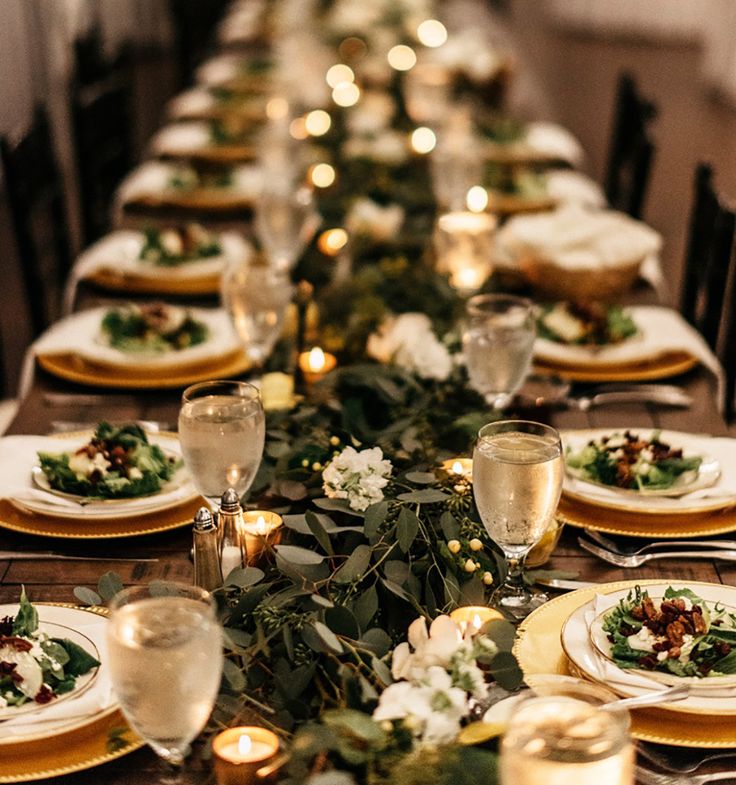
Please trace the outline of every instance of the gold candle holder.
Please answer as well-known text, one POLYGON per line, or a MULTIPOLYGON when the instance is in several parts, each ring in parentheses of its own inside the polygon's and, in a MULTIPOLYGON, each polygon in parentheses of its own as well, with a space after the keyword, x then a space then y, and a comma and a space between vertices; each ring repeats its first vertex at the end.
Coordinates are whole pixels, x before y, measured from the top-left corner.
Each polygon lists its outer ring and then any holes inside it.
POLYGON ((470 458, 452 458, 442 462, 441 467, 449 477, 458 480, 463 479, 472 482, 473 476, 473 460, 470 458))
POLYGON ((261 559, 265 550, 278 544, 281 540, 282 534, 283 520, 281 516, 273 512, 264 510, 244 511, 243 516, 244 521, 243 530, 246 545, 247 561, 248 565, 254 565, 261 559))
POLYGON ((279 749, 279 738, 272 732, 264 728, 249 726, 229 728, 217 735, 212 742, 214 757, 216 781, 218 785, 255 785, 273 773, 279 749))
POLYGON ((464 606, 456 609, 450 613, 450 618, 457 623, 460 628, 463 635, 469 630, 471 635, 475 635, 482 627, 487 622, 496 619, 504 620, 503 614, 495 609, 484 606, 464 606))
POLYGON ((337 361, 336 357, 332 354, 324 351, 319 347, 315 347, 310 350, 303 352, 299 355, 298 364, 303 376, 305 382, 309 385, 313 384, 320 380, 336 367, 337 361))

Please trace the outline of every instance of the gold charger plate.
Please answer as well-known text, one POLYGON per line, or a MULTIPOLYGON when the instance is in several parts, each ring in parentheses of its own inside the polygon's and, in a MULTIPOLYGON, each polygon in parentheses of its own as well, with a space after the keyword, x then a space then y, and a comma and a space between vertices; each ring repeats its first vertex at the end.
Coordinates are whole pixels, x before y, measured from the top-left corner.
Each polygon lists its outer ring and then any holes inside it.
POLYGON ((736 531, 736 507, 733 506, 709 512, 685 513, 666 513, 626 512, 612 509, 571 499, 563 492, 556 515, 559 520, 574 527, 591 529, 608 533, 636 537, 661 538, 692 538, 736 531))
POLYGON ((494 190, 489 190, 489 202, 488 209, 495 212, 505 215, 529 212, 534 212, 553 209, 556 204, 556 200, 548 196, 528 197, 523 197, 511 194, 502 193, 494 190))
POLYGON ((132 207, 151 209, 175 209, 214 212, 251 211, 255 201, 253 196, 209 189, 194 189, 178 193, 167 191, 157 195, 149 194, 131 199, 125 203, 125 208, 132 207))
MULTIPOLYGON (((550 600, 527 617, 518 628, 517 637, 513 650, 528 684, 534 687, 534 677, 538 675, 555 675, 580 676, 576 669, 572 668, 564 652, 560 638, 563 625, 571 613, 592 599, 596 592, 607 592, 662 583, 662 578, 656 579, 613 582, 589 589, 582 589, 550 600)), ((638 709, 631 712, 631 734, 635 739, 668 745, 707 748, 736 747, 736 718, 728 716, 711 717, 653 709, 638 709)), ((687 582, 697 586, 699 582, 687 582)))
POLYGON ((138 516, 120 519, 114 518, 97 519, 92 517, 81 519, 60 518, 50 515, 30 511, 4 499, 0 499, 0 527, 27 534, 60 538, 77 539, 99 539, 146 535, 169 530, 191 524, 194 515, 205 502, 201 497, 170 508, 142 513, 138 516))
MULTIPOLYGON (((26 782, 59 776, 94 767, 121 757, 142 747, 144 743, 128 726, 120 710, 116 709, 101 715, 98 719, 52 736, 45 736, 36 740, 21 741, 7 749, 12 754, 0 755, 0 783, 26 782), (108 748, 109 732, 121 729, 128 729, 120 737, 122 744, 114 750, 108 748)), ((73 608, 80 607, 70 603, 39 602, 34 604, 73 608)), ((88 612, 104 616, 108 615, 107 608, 78 608, 88 612)))
POLYGON ((228 145, 209 145, 197 148, 173 151, 169 150, 161 150, 157 156, 163 160, 186 160, 194 162, 217 164, 236 164, 251 161, 256 158, 256 150, 252 145, 240 144, 230 144, 228 145))
POLYGON ((219 378, 228 378, 241 375, 251 367, 251 362, 243 352, 237 352, 207 362, 174 367, 160 370, 142 365, 134 367, 116 367, 91 361, 72 353, 53 355, 37 355, 38 365, 48 372, 63 379, 77 383, 96 387, 144 389, 169 389, 182 388, 198 382, 219 378))
POLYGON ((133 273, 119 273, 113 270, 101 269, 87 279, 95 285, 108 290, 130 294, 194 296, 215 294, 219 293, 220 275, 176 278, 172 277, 159 278, 151 276, 144 276, 133 273))
POLYGON ((647 361, 604 365, 592 365, 578 364, 570 365, 547 362, 540 360, 534 360, 534 371, 543 375, 552 375, 579 382, 622 382, 655 380, 680 375, 690 370, 698 364, 698 359, 685 352, 669 352, 647 361))

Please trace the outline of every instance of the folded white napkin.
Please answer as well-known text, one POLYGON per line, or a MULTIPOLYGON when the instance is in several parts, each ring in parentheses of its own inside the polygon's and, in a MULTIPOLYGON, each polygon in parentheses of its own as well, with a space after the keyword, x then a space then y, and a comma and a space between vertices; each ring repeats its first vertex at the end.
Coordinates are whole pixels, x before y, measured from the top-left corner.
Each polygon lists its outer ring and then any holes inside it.
POLYGON ((196 87, 187 90, 176 96, 170 100, 167 106, 167 114, 174 119, 181 117, 185 117, 211 111, 217 105, 217 101, 213 94, 206 88, 200 87, 196 87))
POLYGON ((526 132, 523 140, 523 144, 539 154, 567 162, 574 166, 579 166, 582 162, 584 156, 581 144, 568 130, 557 124, 542 122, 532 122, 526 128, 526 132))
POLYGON ((189 308, 192 317, 206 324, 209 329, 209 337, 203 343, 184 349, 160 355, 128 354, 105 344, 101 336, 101 322, 108 308, 99 307, 71 315, 57 322, 39 337, 27 350, 23 365, 19 390, 20 397, 25 397, 33 381, 36 355, 65 354, 72 352, 93 362, 101 362, 124 368, 146 366, 158 370, 199 363, 227 355, 237 350, 241 344, 235 332, 229 317, 223 309, 189 308))
MULTIPOLYGON (((94 683, 77 697, 69 697, 57 703, 43 706, 36 712, 28 712, 0 723, 0 737, 23 736, 35 733, 46 733, 57 727, 61 730, 65 724, 87 716, 92 716, 108 708, 116 702, 106 664, 107 659, 106 628, 108 621, 105 617, 90 613, 85 615, 79 614, 80 620, 89 615, 89 621, 85 623, 75 621, 74 629, 88 637, 95 645, 99 652, 101 665, 96 675, 94 683)), ((44 611, 42 606, 38 611, 42 622, 44 617, 44 611)))
POLYGON ((221 85, 235 78, 239 75, 243 61, 241 56, 230 54, 225 54, 212 58, 198 67, 195 73, 196 83, 212 86, 216 86, 221 85))
MULTIPOLYGON (((643 671, 626 670, 619 667, 604 657, 596 650, 593 657, 589 659, 589 665, 597 669, 597 675, 601 681, 615 686, 619 685, 624 687, 642 689, 649 691, 659 691, 666 689, 666 685, 661 682, 646 676, 643 671)), ((610 595, 604 595, 596 594, 591 607, 585 614, 585 621, 589 631, 595 619, 602 613, 612 608, 617 604, 618 600, 610 595)), ((719 688, 708 684, 707 692, 699 693, 713 699, 732 700, 736 693, 736 689, 732 687, 719 688)), ((686 704, 688 699, 677 703, 686 704)))
POLYGON ((581 173, 568 170, 554 170, 547 173, 546 192, 557 204, 569 204, 573 203, 595 208, 601 208, 605 206, 606 202, 605 196, 600 186, 592 179, 581 173))
POLYGON ((153 155, 179 154, 189 152, 203 148, 213 144, 211 130, 206 122, 190 121, 165 126, 152 137, 150 144, 153 155))
POLYGON ((233 231, 223 232, 217 237, 223 250, 221 254, 187 262, 171 267, 152 264, 140 259, 140 254, 145 242, 144 233, 133 230, 118 230, 107 235, 85 250, 77 259, 68 279, 64 297, 64 313, 70 314, 79 281, 92 277, 95 273, 105 270, 120 274, 133 274, 139 277, 165 281, 202 278, 220 274, 228 262, 245 261, 251 257, 254 249, 240 233, 233 231))
MULTIPOLYGON (((57 437, 17 435, 0 438, 0 498, 31 502, 48 508, 66 512, 75 511, 79 517, 94 517, 111 512, 113 502, 91 502, 82 506, 74 501, 38 488, 32 480, 32 468, 38 464, 38 451, 57 453, 76 450, 85 442, 84 437, 76 436, 57 437)), ((133 512, 142 512, 147 509, 168 506, 192 497, 195 493, 192 484, 188 481, 174 488, 151 496, 124 500, 124 511, 126 515, 133 512)), ((149 433, 149 440, 169 452, 181 454, 177 439, 149 433)))

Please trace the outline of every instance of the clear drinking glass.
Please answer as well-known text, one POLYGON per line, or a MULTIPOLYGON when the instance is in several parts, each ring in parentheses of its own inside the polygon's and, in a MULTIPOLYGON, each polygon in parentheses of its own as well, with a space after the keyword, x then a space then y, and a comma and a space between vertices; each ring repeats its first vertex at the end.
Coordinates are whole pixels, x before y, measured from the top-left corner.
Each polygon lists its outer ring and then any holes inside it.
POLYGON ((521 387, 530 369, 536 332, 533 306, 530 300, 516 296, 487 294, 473 296, 466 304, 467 326, 463 334, 463 350, 471 384, 496 409, 502 409, 509 404, 517 390, 521 387))
POLYGON ((256 203, 255 218, 255 229, 260 242, 271 264, 280 272, 287 272, 293 267, 316 230, 319 222, 319 216, 315 210, 311 191, 305 187, 293 189, 282 187, 268 187, 262 191, 256 203))
POLYGON ((601 706, 617 698, 614 694, 596 685, 570 678, 561 679, 558 684, 554 681, 532 688, 535 694, 520 701, 515 707, 501 745, 500 768, 500 784, 506 785, 634 785, 634 751, 629 734, 629 717, 627 711, 610 707, 604 711, 601 706))
POLYGON ((183 393, 178 423, 179 438, 185 462, 197 490, 206 496, 215 510, 222 494, 229 488, 233 488, 242 496, 251 485, 261 462, 265 438, 265 417, 259 390, 250 383, 224 380, 204 382, 190 386, 183 393))
POLYGON ((163 760, 176 766, 181 764, 190 751, 190 743, 203 729, 211 713, 219 688, 223 662, 221 626, 217 620, 214 603, 209 593, 198 587, 167 582, 158 592, 152 587, 131 587, 113 597, 107 634, 108 662, 112 684, 125 717, 133 728, 163 760))
POLYGON ((518 620, 548 599, 542 594, 532 594, 523 581, 524 561, 530 549, 543 537, 554 517, 560 497, 563 477, 563 459, 559 434, 554 428, 539 423, 520 420, 506 420, 488 424, 479 431, 473 457, 473 493, 480 517, 491 539, 502 549, 507 566, 507 579, 492 595, 491 602, 518 620))
POLYGON ((278 271, 264 262, 233 259, 228 262, 221 279, 221 297, 223 305, 229 315, 250 359, 260 365, 267 359, 281 334, 285 315, 294 293, 294 288, 287 274, 278 271))

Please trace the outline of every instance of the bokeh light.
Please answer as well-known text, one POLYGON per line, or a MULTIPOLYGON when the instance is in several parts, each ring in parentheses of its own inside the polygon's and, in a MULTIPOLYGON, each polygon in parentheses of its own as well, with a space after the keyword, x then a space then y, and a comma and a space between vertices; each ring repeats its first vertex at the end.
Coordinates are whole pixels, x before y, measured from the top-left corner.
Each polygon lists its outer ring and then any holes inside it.
POLYGON ((417 36, 420 42, 425 46, 433 48, 441 46, 447 41, 448 35, 447 30, 440 20, 428 19, 421 23, 417 29, 417 36))
POLYGON ((432 151, 436 145, 436 135, 429 127, 419 127, 411 134, 411 144, 413 149, 417 152, 422 154, 426 154, 432 151))
POLYGON ((391 48, 388 53, 387 58, 390 66, 396 70, 403 71, 408 71, 416 64, 417 60, 416 54, 412 48, 402 43, 391 48))
POLYGON ((304 118, 306 132, 312 136, 322 136, 331 128, 331 116, 325 111, 320 109, 309 112, 304 118))

